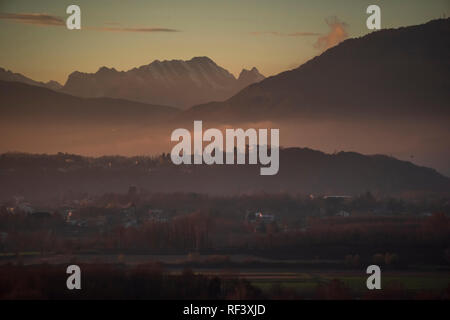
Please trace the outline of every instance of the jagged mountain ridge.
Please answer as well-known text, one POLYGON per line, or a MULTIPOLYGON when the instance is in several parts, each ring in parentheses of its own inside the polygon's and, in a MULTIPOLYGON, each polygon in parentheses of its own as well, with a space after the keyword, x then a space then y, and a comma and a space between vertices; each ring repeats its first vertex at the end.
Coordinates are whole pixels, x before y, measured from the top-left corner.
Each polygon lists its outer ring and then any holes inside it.
POLYGON ((224 100, 245 87, 264 78, 256 68, 242 71, 238 79, 225 69, 219 66, 208 57, 195 57, 188 61, 178 60, 162 61, 156 60, 149 64, 126 71, 118 71, 113 68, 102 67, 95 73, 82 73, 77 71, 70 74, 67 81, 62 90, 63 92, 82 97, 109 97, 126 99, 145 103, 174 106, 184 108, 200 103, 224 100))
POLYGON ((54 90, 58 90, 62 88, 62 85, 56 81, 52 80, 46 83, 33 80, 19 73, 15 73, 9 70, 4 69, 0 67, 0 80, 2 81, 19 82, 27 84, 36 86, 43 87, 54 90))

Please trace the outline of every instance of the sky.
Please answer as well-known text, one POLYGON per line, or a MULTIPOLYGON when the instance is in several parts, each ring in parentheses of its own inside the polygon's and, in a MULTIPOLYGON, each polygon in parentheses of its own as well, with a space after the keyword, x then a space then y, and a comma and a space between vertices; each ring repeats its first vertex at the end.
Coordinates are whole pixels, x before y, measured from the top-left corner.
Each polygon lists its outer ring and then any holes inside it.
POLYGON ((366 8, 371 4, 380 5, 382 29, 425 23, 430 20, 450 15, 450 0, 389 0, 385 1, 343 0, 338 1, 332 0, 182 0, 121 0, 52 1, 46 0, 0 0, 0 67, 17 72, 38 81, 56 80, 63 84, 72 71, 95 72, 102 66, 113 67, 119 70, 126 70, 150 63, 155 60, 188 59, 197 56, 207 56, 237 76, 243 68, 257 67, 262 74, 269 76, 298 66, 332 46, 348 37, 358 37, 371 32, 366 26, 366 8), (81 30, 69 30, 65 27, 66 9, 71 3, 81 7, 81 30))

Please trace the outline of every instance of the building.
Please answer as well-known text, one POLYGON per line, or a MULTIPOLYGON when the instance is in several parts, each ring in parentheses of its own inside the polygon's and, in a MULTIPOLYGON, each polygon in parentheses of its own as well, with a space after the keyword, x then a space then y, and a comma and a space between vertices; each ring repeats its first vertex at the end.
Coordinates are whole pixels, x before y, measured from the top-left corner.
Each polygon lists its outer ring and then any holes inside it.
POLYGON ((257 212, 255 215, 257 221, 260 222, 269 223, 275 221, 275 215, 267 214, 262 214, 261 212, 257 212))
POLYGON ((167 214, 166 215, 162 209, 148 209, 147 211, 143 213, 140 217, 141 221, 150 222, 155 222, 159 223, 168 222, 169 218, 167 214))
POLYGON ((350 215, 350 213, 344 210, 340 210, 336 215, 336 216, 345 217, 349 217, 350 215))
POLYGON ((245 218, 247 223, 249 224, 254 232, 265 233, 268 229, 268 227, 278 229, 278 225, 276 221, 275 215, 271 214, 264 214, 261 212, 253 212, 251 213, 247 213, 245 218))
POLYGON ((260 223, 262 222, 267 223, 274 222, 275 220, 275 215, 267 214, 262 214, 262 212, 258 212, 254 213, 247 213, 245 218, 247 222, 252 223, 260 223))

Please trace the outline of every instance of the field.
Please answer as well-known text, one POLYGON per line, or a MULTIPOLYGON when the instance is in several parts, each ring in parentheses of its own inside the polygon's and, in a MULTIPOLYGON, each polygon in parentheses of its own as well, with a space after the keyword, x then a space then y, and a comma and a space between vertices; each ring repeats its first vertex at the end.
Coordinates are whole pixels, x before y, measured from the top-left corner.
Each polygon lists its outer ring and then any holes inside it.
MULTIPOLYGON (((367 276, 359 272, 331 272, 299 273, 248 274, 247 277, 253 284, 263 290, 267 290, 271 288, 275 285, 279 285, 284 287, 293 289, 300 293, 310 292, 322 284, 329 282, 334 279, 339 279, 354 292, 363 293, 367 291, 366 282, 367 276)), ((445 290, 450 284, 450 273, 446 272, 439 273, 423 272, 425 273, 402 272, 388 272, 382 274, 382 288, 394 284, 400 284, 406 291, 427 290, 445 290)))
MULTIPOLYGON (((190 269, 194 274, 211 278, 218 277, 222 279, 239 279, 247 281, 254 287, 260 289, 265 296, 275 298, 296 298, 313 299, 317 297, 317 293, 320 289, 339 291, 338 297, 362 299, 373 293, 366 286, 367 275, 364 266, 353 268, 344 268, 341 260, 272 260, 249 255, 233 255, 229 256, 215 255, 115 255, 111 254, 53 255, 42 256, 36 253, 24 252, 18 258, 12 255, 4 254, 0 259, 0 265, 14 265, 18 263, 27 266, 48 265, 61 266, 61 273, 65 272, 65 268, 69 263, 84 264, 104 264, 127 269, 155 264, 159 264, 166 275, 180 276, 190 269)), ((396 299, 419 296, 424 299, 429 295, 433 296, 440 295, 450 288, 450 272, 447 268, 427 266, 412 266, 403 270, 382 270, 381 283, 383 294, 387 294, 391 292, 396 299)))

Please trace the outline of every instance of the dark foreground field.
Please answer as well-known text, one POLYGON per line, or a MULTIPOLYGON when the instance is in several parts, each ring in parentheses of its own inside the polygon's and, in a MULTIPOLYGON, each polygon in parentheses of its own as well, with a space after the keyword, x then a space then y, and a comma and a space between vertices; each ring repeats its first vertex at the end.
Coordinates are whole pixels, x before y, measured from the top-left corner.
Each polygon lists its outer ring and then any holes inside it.
POLYGON ((420 299, 450 299, 450 269, 442 266, 412 267, 400 270, 390 268, 382 269, 382 290, 368 290, 366 286, 367 275, 363 267, 351 267, 337 260, 275 260, 243 255, 228 256, 216 255, 195 256, 191 255, 173 255, 169 256, 153 255, 51 255, 43 256, 29 251, 19 257, 2 255, 0 262, 0 299, 420 299), (82 272, 82 289, 70 291, 66 287, 66 267, 71 264, 80 265, 82 272))

